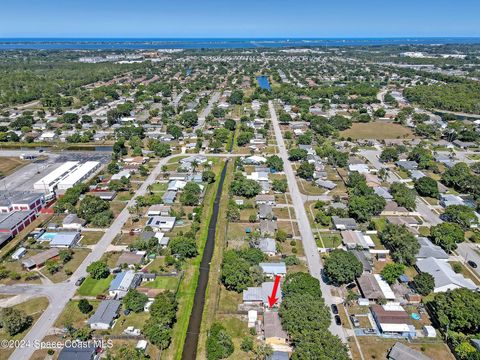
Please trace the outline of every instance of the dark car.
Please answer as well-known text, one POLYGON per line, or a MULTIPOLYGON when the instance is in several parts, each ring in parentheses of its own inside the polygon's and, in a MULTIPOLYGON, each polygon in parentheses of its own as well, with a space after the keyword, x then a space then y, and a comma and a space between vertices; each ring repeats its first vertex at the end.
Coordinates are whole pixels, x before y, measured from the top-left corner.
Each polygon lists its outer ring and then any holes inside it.
POLYGON ((467 264, 471 267, 475 269, 476 267, 477 269, 477 265, 474 261, 470 260, 466 262, 468 263, 467 264))
POLYGON ((336 325, 342 325, 341 319, 339 315, 335 315, 335 321, 336 325))
POLYGON ((332 313, 336 315, 339 313, 338 310, 338 309, 337 305, 333 304, 331 306, 332 313))
POLYGON ((84 281, 85 279, 85 277, 80 277, 75 283, 76 286, 80 286, 84 281))

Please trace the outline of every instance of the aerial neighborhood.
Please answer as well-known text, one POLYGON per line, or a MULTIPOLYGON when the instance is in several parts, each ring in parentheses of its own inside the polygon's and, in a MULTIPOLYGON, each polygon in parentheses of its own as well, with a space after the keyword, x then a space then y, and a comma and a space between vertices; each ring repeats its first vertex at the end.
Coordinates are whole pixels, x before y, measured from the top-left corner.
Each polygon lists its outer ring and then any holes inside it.
POLYGON ((2 349, 1 359, 228 359, 393 359, 478 359, 480 348, 480 47, 476 45, 411 45, 220 48, 155 50, 125 49, 69 51, 14 50, 0 53, 0 313, 0 340, 86 341, 88 347, 2 349), (10 73, 2 67, 21 65, 21 70, 10 73))

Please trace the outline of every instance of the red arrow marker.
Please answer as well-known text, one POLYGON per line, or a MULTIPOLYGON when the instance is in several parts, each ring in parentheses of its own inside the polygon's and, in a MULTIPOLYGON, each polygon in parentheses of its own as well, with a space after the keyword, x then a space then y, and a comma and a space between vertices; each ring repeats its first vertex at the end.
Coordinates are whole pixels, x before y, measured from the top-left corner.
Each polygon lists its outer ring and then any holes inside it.
POLYGON ((277 297, 276 299, 276 295, 280 280, 280 275, 276 275, 275 281, 273 287, 271 296, 268 296, 268 301, 270 309, 271 308, 274 306, 278 299, 277 297))

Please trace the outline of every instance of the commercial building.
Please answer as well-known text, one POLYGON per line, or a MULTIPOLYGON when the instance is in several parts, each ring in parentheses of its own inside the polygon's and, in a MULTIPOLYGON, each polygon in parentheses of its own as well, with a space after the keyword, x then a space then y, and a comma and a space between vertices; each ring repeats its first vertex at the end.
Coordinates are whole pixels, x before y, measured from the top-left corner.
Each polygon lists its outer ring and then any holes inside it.
POLYGON ((27 211, 17 211, 9 213, 0 213, 0 233, 2 241, 3 242, 15 236, 31 223, 36 217, 35 213, 32 209, 27 211))
POLYGON ((57 187, 60 190, 66 190, 81 182, 85 180, 92 174, 100 167, 100 162, 94 161, 87 161, 79 166, 71 172, 64 178, 58 182, 57 187))
POLYGON ((40 190, 46 193, 52 193, 56 188, 58 183, 66 177, 79 165, 79 161, 68 161, 63 164, 38 181, 33 186, 35 190, 40 190))
POLYGON ((33 210, 36 214, 45 207, 45 198, 43 193, 36 192, 20 191, 0 191, 0 213, 8 213, 16 211, 24 211, 33 210))

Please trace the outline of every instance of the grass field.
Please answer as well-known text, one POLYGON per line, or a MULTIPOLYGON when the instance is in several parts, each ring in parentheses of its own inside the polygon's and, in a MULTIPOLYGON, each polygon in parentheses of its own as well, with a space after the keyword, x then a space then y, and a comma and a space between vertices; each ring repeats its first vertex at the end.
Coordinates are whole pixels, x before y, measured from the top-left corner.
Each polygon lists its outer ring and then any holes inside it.
POLYGON ((0 160, 0 178, 3 174, 3 176, 7 176, 11 174, 17 169, 22 166, 30 162, 23 160, 22 160, 16 157, 1 157, 0 160))
POLYGON ((177 286, 178 281, 178 277, 168 276, 157 276, 157 278, 153 281, 148 282, 144 283, 144 286, 150 288, 160 289, 171 290, 175 290, 177 286))
MULTIPOLYGON (((12 307, 18 310, 23 311, 28 315, 29 315, 33 318, 32 325, 37 321, 43 311, 47 308, 49 303, 47 298, 43 297, 39 297, 27 301, 14 306, 12 307)), ((24 331, 12 336, 8 335, 3 329, 0 329, 0 340, 21 340, 27 333, 30 330, 31 326, 24 331)), ((11 354, 14 350, 13 346, 12 348, 4 348, 0 353, 0 359, 8 359, 11 354)))
POLYGON ((106 292, 113 277, 111 274, 110 276, 104 279, 96 280, 88 276, 78 290, 78 293, 83 296, 95 296, 106 292))
POLYGON ((341 132, 340 135, 345 138, 349 137, 353 139, 384 139, 407 138, 414 138, 414 135, 411 130, 399 124, 392 123, 378 122, 372 122, 370 123, 353 123, 351 128, 347 130, 341 132))
POLYGON ((59 328, 63 328, 67 325, 71 325, 75 328, 80 328, 85 326, 87 319, 94 313, 100 302, 101 301, 89 300, 89 302, 93 308, 91 312, 87 314, 83 314, 78 307, 79 300, 72 300, 68 302, 63 311, 57 319, 54 326, 59 328))

